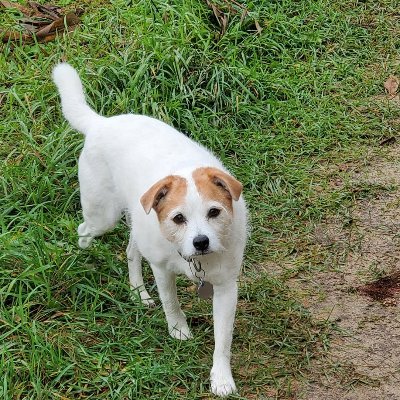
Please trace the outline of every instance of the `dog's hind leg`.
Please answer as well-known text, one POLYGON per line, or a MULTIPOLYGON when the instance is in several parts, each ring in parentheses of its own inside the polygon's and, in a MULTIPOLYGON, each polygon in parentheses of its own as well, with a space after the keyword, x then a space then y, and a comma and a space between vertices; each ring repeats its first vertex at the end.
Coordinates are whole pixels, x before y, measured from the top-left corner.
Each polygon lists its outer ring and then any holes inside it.
POLYGON ((94 238, 100 236, 106 232, 111 230, 115 227, 118 222, 120 218, 120 213, 111 212, 102 207, 98 205, 98 210, 93 210, 93 209, 89 211, 83 207, 84 222, 79 225, 78 230, 79 239, 78 242, 80 248, 84 249, 89 247, 92 242, 94 238))
POLYGON ((146 289, 143 281, 141 260, 142 258, 140 252, 138 251, 136 243, 131 232, 129 243, 126 250, 128 261, 129 275, 129 279, 130 285, 132 290, 136 290, 139 293, 142 303, 148 306, 154 306, 154 301, 149 294, 146 289))
POLYGON ((79 245, 82 249, 89 247, 94 238, 97 237, 114 228, 122 216, 122 212, 121 207, 117 201, 111 181, 104 170, 98 165, 94 165, 95 169, 86 161, 85 150, 81 154, 79 169, 79 175, 81 198, 81 202, 84 221, 78 226, 79 245))

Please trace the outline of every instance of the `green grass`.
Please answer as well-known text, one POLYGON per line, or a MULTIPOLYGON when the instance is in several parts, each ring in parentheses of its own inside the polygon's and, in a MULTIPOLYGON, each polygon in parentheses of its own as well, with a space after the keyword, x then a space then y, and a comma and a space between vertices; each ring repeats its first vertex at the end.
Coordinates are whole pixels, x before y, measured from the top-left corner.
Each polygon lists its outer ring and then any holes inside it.
MULTIPOLYGON (((169 338, 160 306, 149 311, 130 298, 124 249, 128 239, 124 225, 102 238, 88 251, 78 250, 76 232, 81 217, 76 163, 83 139, 61 117, 59 99, 50 77, 52 67, 64 57, 80 71, 91 105, 105 116, 134 111, 163 119, 212 149, 244 184, 252 221, 252 234, 246 254, 233 348, 233 371, 240 393, 236 398, 288 398, 295 395, 299 380, 308 379, 309 361, 328 345, 329 326, 312 318, 286 286, 283 278, 271 278, 259 267, 267 260, 278 263, 304 248, 310 224, 354 200, 358 194, 347 187, 331 187, 330 180, 343 174, 338 166, 346 162, 362 162, 366 148, 376 147, 382 138, 392 135, 399 110, 375 98, 383 93, 383 82, 389 74, 400 74, 396 57, 400 44, 396 15, 400 1, 289 0, 248 2, 249 16, 242 22, 239 15, 231 15, 226 34, 218 40, 218 28, 205 2, 190 0, 171 1, 77 2, 86 9, 78 30, 47 44, 2 43, 0 58, 0 152, 2 160, 0 178, 0 397, 4 399, 134 399, 208 398, 213 343, 210 305, 186 290, 188 282, 179 280, 182 303, 192 324, 195 339, 181 343, 169 338), (253 23, 256 18, 264 30, 259 35, 253 23)), ((305 252, 299 268, 315 268, 322 260, 305 252)), ((14 12, 1 14, 5 28, 16 24, 14 12)), ((157 298, 151 273, 146 269, 149 290, 157 298)), ((61 4, 72 10, 75 2, 63 0, 61 4)))

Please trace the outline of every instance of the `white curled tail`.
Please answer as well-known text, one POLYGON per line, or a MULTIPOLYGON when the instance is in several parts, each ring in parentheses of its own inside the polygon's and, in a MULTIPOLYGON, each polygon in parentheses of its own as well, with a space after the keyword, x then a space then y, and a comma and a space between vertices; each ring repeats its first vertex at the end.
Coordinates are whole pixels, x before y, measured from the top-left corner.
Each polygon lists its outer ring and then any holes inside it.
POLYGON ((86 102, 81 81, 76 70, 67 63, 59 63, 53 70, 52 76, 60 94, 63 114, 73 128, 84 134, 86 134, 91 125, 104 118, 91 109, 86 102))

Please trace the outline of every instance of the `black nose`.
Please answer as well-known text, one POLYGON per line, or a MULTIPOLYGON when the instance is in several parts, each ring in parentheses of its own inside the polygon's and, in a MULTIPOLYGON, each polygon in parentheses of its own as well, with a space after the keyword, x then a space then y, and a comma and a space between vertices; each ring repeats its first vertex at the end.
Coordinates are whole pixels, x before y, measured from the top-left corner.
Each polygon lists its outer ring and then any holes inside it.
POLYGON ((207 249, 209 246, 209 238, 205 235, 197 235, 193 240, 193 244, 196 250, 203 251, 207 250, 207 249))

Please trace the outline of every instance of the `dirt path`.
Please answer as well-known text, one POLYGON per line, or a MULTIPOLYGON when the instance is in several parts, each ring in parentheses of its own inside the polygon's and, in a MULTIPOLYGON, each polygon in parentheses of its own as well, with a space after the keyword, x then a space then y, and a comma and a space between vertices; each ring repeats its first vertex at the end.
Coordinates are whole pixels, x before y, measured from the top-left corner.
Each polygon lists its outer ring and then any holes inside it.
POLYGON ((314 363, 312 382, 299 393, 298 399, 313 400, 383 400, 400 399, 400 293, 396 288, 391 296, 378 301, 360 293, 359 287, 400 270, 400 145, 388 148, 389 156, 383 160, 371 160, 371 164, 357 172, 350 172, 351 183, 358 187, 386 187, 392 189, 388 191, 378 190, 375 195, 359 201, 355 205, 345 216, 336 217, 316 227, 313 240, 316 245, 339 257, 338 267, 333 270, 314 273, 305 279, 295 278, 291 283, 296 289, 304 292, 305 304, 317 319, 328 319, 336 322, 340 332, 334 337, 327 357, 314 363))

